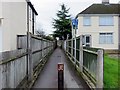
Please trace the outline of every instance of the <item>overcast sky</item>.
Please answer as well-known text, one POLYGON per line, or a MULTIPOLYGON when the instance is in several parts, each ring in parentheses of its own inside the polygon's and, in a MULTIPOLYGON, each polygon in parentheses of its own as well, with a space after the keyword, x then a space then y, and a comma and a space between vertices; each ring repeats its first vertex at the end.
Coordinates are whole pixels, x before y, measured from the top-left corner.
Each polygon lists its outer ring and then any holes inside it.
MULTIPOLYGON (((39 15, 37 17, 37 28, 43 29, 43 32, 44 30, 46 34, 51 34, 54 29, 52 27, 52 23, 53 19, 51 18, 56 18, 56 14, 59 9, 60 11, 60 5, 64 3, 67 7, 68 8, 70 8, 69 13, 70 15, 71 13, 72 17, 74 17, 80 12, 85 9, 89 6, 93 4, 94 3, 100 3, 103 1, 101 0, 31 0, 31 1, 33 4, 39 15)), ((109 0, 111 4, 112 3, 118 3, 120 0, 109 0)))

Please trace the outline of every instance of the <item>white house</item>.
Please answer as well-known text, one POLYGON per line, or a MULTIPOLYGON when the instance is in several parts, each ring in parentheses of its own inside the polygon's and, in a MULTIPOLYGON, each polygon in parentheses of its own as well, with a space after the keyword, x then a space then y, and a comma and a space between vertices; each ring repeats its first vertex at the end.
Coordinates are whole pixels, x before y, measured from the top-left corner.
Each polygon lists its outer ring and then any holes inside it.
POLYGON ((28 0, 0 0, 0 52, 5 51, 13 50, 17 48, 17 35, 26 35, 28 31, 34 34, 35 29, 36 25, 35 22, 36 24, 36 15, 38 15, 38 14, 35 9, 31 2, 28 0))
POLYGON ((109 3, 109 0, 103 0, 102 3, 103 4, 94 4, 90 6, 83 11, 79 13, 76 17, 78 20, 78 29, 76 30, 76 34, 74 34, 74 36, 78 36, 83 35, 83 42, 85 46, 89 46, 99 48, 103 48, 107 50, 118 50, 120 47, 120 4, 113 4, 109 3))

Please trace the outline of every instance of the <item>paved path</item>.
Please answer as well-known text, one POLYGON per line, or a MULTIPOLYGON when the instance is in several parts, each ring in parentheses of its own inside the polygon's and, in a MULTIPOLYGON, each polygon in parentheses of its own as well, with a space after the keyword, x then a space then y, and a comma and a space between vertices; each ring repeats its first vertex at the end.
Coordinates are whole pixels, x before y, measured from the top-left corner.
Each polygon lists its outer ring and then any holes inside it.
POLYGON ((69 67, 71 66, 67 65, 68 60, 67 62, 64 52, 59 48, 57 48, 50 57, 48 61, 40 75, 34 85, 33 88, 57 88, 58 86, 58 79, 57 64, 60 63, 64 63, 64 67, 65 65, 64 70, 65 68, 64 73, 64 87, 67 88, 88 88, 86 84, 85 83, 82 78, 78 78, 74 71, 74 67, 69 67))

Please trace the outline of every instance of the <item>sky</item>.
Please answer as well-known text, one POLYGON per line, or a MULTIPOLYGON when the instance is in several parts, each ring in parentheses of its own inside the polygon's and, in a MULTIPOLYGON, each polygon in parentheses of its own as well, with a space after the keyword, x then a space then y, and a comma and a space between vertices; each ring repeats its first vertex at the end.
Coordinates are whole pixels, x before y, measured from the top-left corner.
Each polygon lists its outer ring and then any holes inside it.
MULTIPOLYGON (((38 15, 36 21, 37 25, 36 23, 37 30, 43 30, 48 36, 48 34, 52 34, 53 31, 55 31, 55 29, 53 29, 52 22, 53 22, 53 18, 57 18, 56 15, 57 11, 61 9, 60 5, 64 3, 68 9, 69 8, 70 8, 69 13, 70 15, 71 13, 71 17, 74 17, 79 13, 94 3, 102 3, 102 0, 30 0, 34 6, 36 10, 38 13, 38 15)), ((110 3, 118 3, 120 0, 109 0, 110 3)))

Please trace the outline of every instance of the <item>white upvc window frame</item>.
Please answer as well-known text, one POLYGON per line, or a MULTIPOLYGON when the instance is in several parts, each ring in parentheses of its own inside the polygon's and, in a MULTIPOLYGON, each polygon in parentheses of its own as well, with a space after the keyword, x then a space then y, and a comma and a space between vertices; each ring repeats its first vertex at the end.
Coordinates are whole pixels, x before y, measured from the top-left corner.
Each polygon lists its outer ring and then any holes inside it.
POLYGON ((99 33, 99 44, 114 44, 114 37, 113 33, 109 32, 111 33, 99 33), (110 38, 111 38, 111 39, 110 40, 110 38))
POLYGON ((83 19, 83 26, 91 26, 91 17, 87 16, 84 16, 83 19))
POLYGON ((86 35, 82 35, 82 40, 83 46, 91 46, 92 45, 91 40, 91 35, 87 34, 86 35), (87 42, 87 38, 89 38, 89 42, 87 42))
POLYGON ((114 26, 114 17, 112 16, 99 16, 99 26, 114 26))

